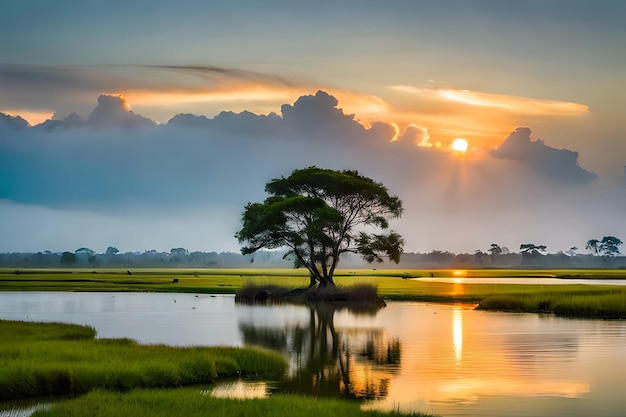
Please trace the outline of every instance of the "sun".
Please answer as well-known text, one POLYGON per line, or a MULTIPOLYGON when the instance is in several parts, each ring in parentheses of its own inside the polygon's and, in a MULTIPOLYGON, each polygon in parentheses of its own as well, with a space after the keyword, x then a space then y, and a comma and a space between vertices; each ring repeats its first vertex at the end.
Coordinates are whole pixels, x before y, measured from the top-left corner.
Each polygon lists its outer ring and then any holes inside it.
POLYGON ((468 147, 468 143, 466 139, 461 138, 457 138, 452 142, 451 147, 453 151, 461 153, 465 153, 467 151, 468 147))

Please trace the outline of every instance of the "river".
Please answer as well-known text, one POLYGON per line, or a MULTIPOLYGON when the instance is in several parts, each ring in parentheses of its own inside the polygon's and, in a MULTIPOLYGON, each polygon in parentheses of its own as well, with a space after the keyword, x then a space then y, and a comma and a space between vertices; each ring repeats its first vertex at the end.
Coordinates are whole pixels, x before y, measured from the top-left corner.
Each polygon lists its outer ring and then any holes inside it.
POLYGON ((556 318, 550 315, 504 313, 477 311, 466 305, 449 305, 394 301, 376 313, 357 313, 332 308, 316 309, 303 306, 248 306, 236 304, 233 296, 147 293, 0 292, 0 319, 69 322, 94 326, 101 338, 129 337, 144 343, 161 343, 180 346, 203 345, 262 346, 280 351, 290 363, 290 383, 261 387, 255 383, 255 391, 291 391, 364 398, 364 407, 436 413, 445 417, 462 416, 500 417, 505 416, 582 416, 610 417, 623 416, 626 409, 626 397, 623 393, 623 375, 626 368, 626 322, 556 318))

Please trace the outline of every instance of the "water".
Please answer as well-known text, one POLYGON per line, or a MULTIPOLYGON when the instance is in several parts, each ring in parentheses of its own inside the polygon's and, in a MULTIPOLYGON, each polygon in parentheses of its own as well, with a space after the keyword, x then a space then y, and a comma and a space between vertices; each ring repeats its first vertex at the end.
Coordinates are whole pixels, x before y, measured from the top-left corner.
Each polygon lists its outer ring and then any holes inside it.
POLYGON ((613 417, 625 415, 626 398, 623 394, 623 376, 626 366, 626 322, 564 319, 551 316, 476 311, 467 306, 418 303, 393 303, 374 314, 356 314, 346 310, 309 308, 304 306, 245 306, 234 304, 234 297, 184 294, 121 293, 0 292, 0 319, 58 321, 93 325, 101 337, 129 337, 145 343, 163 343, 180 346, 197 345, 260 345, 282 352, 290 363, 290 383, 270 386, 255 383, 247 392, 245 385, 235 384, 231 390, 242 390, 248 396, 264 395, 267 391, 311 392, 317 395, 340 395, 365 399, 365 407, 436 413, 445 416, 581 416, 613 417))
POLYGON ((467 271, 459 270, 459 276, 447 277, 430 277, 410 278, 413 280, 425 282, 437 282, 457 284, 517 284, 526 285, 530 284, 535 285, 565 285, 569 284, 590 285, 626 285, 626 279, 593 279, 583 278, 579 279, 573 278, 564 279, 562 278, 546 278, 524 277, 466 277, 463 275, 467 271))

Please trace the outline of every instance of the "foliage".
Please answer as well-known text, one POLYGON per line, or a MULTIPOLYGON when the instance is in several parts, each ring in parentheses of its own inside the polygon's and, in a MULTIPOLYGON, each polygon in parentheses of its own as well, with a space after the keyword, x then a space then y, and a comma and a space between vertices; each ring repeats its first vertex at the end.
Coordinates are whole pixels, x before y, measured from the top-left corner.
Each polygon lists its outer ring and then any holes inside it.
MULTIPOLYGON (((77 272, 82 268, 89 268, 88 272, 95 271, 99 274, 102 269, 124 268, 123 272, 130 270, 134 271, 138 268, 192 268, 196 269, 217 268, 293 268, 293 261, 282 259, 286 251, 276 250, 260 250, 251 255, 243 255, 239 252, 190 252, 184 256, 172 256, 170 252, 151 251, 118 253, 114 255, 105 253, 88 256, 76 256, 76 262, 70 265, 60 263, 61 253, 53 253, 48 251, 33 253, 0 253, 0 268, 11 268, 11 273, 20 273, 23 268, 75 268, 77 272)), ((446 268, 457 268, 461 269, 490 267, 499 268, 537 267, 544 268, 626 268, 626 257, 618 254, 614 256, 596 256, 591 253, 578 253, 575 246, 566 251, 529 258, 527 254, 512 253, 502 245, 502 254, 492 255, 489 247, 486 251, 490 256, 484 256, 483 251, 472 253, 454 253, 435 250, 429 253, 421 253, 403 252, 398 267, 403 269, 446 268)), ((341 268, 370 268, 361 255, 349 253, 341 257, 341 268)))
POLYGON ((236 301, 246 303, 268 302, 273 303, 289 302, 294 303, 336 301, 340 302, 340 306, 356 310, 362 310, 371 309, 375 311, 385 306, 385 302, 377 292, 377 286, 373 283, 368 283, 358 282, 348 286, 329 286, 314 290, 310 288, 306 290, 302 288, 294 290, 293 288, 282 285, 269 284, 265 282, 256 282, 250 279, 236 294, 236 301))
POLYGON ((60 259, 60 263, 63 265, 67 265, 69 266, 75 264, 77 259, 76 254, 69 252, 65 252, 64 251, 60 259))
POLYGON ((82 248, 76 249, 74 253, 78 255, 78 254, 93 255, 96 253, 95 251, 89 248, 85 247, 80 247, 82 248))
POLYGON ((118 248, 110 246, 106 249, 105 255, 110 255, 110 256, 118 254, 120 252, 118 248))
POLYGON ((487 251, 491 254, 489 255, 495 256, 500 255, 503 253, 503 249, 498 245, 494 243, 493 242, 490 246, 490 249, 487 251))
POLYGON ((545 252, 547 248, 545 245, 537 245, 530 243, 526 243, 528 244, 521 244, 520 247, 520 253, 524 254, 533 255, 537 255, 541 254, 545 252))
POLYGON ((586 245, 586 249, 596 254, 611 257, 615 256, 620 253, 619 249, 618 247, 624 243, 621 240, 615 237, 611 236, 606 236, 601 239, 603 240, 592 239, 588 240, 586 245))
POLYGON ((333 276, 341 255, 348 253, 358 253, 368 262, 381 262, 384 255, 398 264, 404 243, 400 235, 394 232, 386 234, 366 233, 371 228, 385 229, 389 228, 389 219, 398 217, 403 213, 402 204, 398 197, 390 195, 383 185, 363 176, 356 171, 339 171, 311 167, 293 171, 290 176, 272 180, 266 184, 266 192, 271 195, 262 203, 250 203, 246 205, 242 218, 242 228, 235 234, 240 243, 247 244, 241 249, 242 254, 251 254, 261 249, 289 248, 286 256, 294 258, 295 267, 304 267, 309 271, 311 287, 318 282, 322 287, 333 283, 333 276))

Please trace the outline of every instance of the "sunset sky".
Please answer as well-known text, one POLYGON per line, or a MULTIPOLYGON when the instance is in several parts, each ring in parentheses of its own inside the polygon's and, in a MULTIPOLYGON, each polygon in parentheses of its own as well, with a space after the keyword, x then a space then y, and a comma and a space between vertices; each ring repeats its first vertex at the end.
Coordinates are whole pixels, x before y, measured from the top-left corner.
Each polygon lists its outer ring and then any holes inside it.
POLYGON ((620 0, 482 1, 288 1, 210 1, 27 0, 3 4, 0 16, 0 113, 28 120, 0 116, 0 251, 74 250, 84 245, 100 252, 113 245, 125 251, 186 247, 192 250, 239 250, 234 235, 244 203, 264 199, 263 186, 270 179, 309 165, 340 169, 355 169, 383 183, 405 202, 405 215, 391 226, 405 236, 406 250, 424 252, 435 249, 470 253, 496 242, 516 252, 521 243, 545 244, 552 253, 611 234, 625 239, 626 95, 626 3, 620 0), (454 139, 465 138, 470 146, 465 154, 451 151, 454 139))

